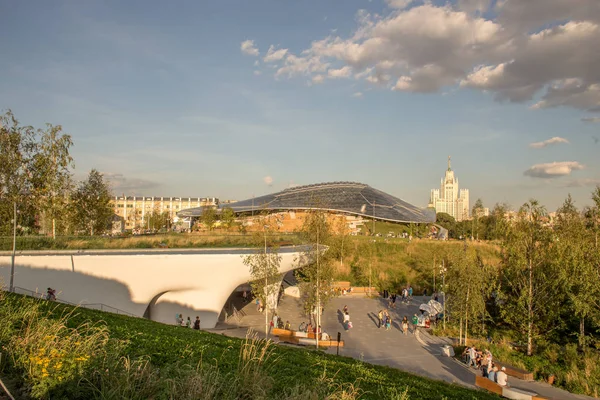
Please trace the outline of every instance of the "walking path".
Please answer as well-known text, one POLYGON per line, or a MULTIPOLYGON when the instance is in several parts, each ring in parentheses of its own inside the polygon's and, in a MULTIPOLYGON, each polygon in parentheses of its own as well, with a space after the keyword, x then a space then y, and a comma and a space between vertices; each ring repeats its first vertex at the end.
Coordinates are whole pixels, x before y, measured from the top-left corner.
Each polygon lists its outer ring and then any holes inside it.
MULTIPOLYGON (((340 355, 356 358, 366 362, 394 367, 423 376, 473 388, 477 371, 452 358, 441 356, 441 346, 451 342, 447 339, 433 336, 420 329, 416 336, 412 331, 405 337, 401 331, 400 324, 404 315, 410 320, 412 315, 418 312, 419 305, 423 303, 423 297, 415 297, 410 304, 402 304, 398 299, 395 309, 388 309, 392 320, 392 328, 388 331, 378 328, 377 311, 388 307, 387 300, 380 298, 373 299, 356 295, 349 295, 332 299, 326 308, 322 317, 322 329, 334 339, 340 331, 345 344, 340 350, 340 355), (342 311, 344 304, 348 306, 353 328, 348 331, 344 330, 342 311)), ((260 337, 264 337, 265 323, 264 315, 258 312, 254 303, 249 303, 243 309, 246 314, 238 327, 234 317, 225 323, 221 322, 213 331, 236 337, 245 337, 249 327, 255 330, 260 337)), ((525 382, 510 377, 509 382, 514 387, 535 392, 547 398, 561 400, 574 400, 593 399, 586 396, 573 394, 541 382, 525 382)), ((308 317, 303 314, 301 300, 287 296, 280 302, 277 312, 284 322, 289 321, 295 331, 301 322, 308 322, 308 317)), ((327 353, 336 354, 336 348, 328 348, 327 353)))

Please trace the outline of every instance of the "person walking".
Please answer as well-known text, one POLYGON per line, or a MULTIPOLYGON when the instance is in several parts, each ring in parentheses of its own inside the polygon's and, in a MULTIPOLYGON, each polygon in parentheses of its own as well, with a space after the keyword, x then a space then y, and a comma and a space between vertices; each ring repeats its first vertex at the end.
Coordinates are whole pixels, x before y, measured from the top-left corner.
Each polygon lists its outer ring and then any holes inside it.
POLYGON ((190 317, 188 315, 186 322, 186 326, 187 328, 191 328, 192 324, 190 317))
POLYGON ((344 314, 343 320, 344 326, 346 330, 350 329, 351 325, 349 313, 346 311, 344 314))
POLYGON ((193 329, 198 330, 200 330, 200 318, 201 317, 197 316, 195 321, 194 322, 193 329))
POLYGON ((408 320, 407 316, 404 316, 402 322, 402 329, 403 333, 405 336, 408 335, 408 320))
POLYGON ((381 328, 383 325, 383 310, 380 310, 377 315, 378 317, 378 328, 381 328))

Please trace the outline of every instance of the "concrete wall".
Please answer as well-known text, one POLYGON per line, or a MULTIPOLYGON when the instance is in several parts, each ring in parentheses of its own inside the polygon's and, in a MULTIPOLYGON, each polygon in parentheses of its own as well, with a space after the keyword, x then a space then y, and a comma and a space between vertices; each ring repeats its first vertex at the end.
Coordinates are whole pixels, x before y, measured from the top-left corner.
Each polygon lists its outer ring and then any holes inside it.
MULTIPOLYGON (((251 250, 240 249, 168 250, 112 251, 79 251, 25 252, 16 254, 14 286, 44 292, 49 287, 56 289, 59 299, 79 304, 102 303, 139 316, 149 315, 150 319, 171 324, 175 323, 175 314, 180 313, 194 320, 196 316, 200 316, 202 328, 214 328, 220 312, 229 296, 237 286, 250 280, 249 269, 241 260, 244 255, 250 254, 251 250)), ((282 274, 297 267, 302 248, 298 247, 280 248, 282 274)), ((11 260, 10 253, 2 252, 0 256, 0 285, 9 285, 11 260)))

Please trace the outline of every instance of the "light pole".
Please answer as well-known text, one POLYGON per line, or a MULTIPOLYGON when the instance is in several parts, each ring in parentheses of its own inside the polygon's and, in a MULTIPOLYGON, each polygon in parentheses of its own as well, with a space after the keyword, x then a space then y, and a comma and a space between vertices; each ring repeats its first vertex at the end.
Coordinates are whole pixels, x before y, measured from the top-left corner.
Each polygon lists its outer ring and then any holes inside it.
POLYGON ((16 238, 17 216, 17 205, 15 200, 13 203, 13 243, 11 261, 11 267, 10 278, 9 291, 12 292, 14 291, 14 272, 15 266, 16 244, 16 238))
POLYGON ((442 265, 440 267, 440 273, 442 276, 442 287, 443 293, 442 291, 443 301, 443 328, 445 332, 446 326, 446 312, 445 291, 445 275, 447 270, 444 265, 444 261, 442 261, 442 265))
POLYGON ((265 225, 263 226, 264 238, 264 252, 267 262, 267 272, 265 275, 265 312, 265 338, 268 339, 268 306, 269 298, 268 300, 269 295, 268 282, 268 272, 270 272, 269 267, 270 262, 267 252, 267 243, 266 230, 267 226, 265 225))
POLYGON ((320 253, 319 244, 319 225, 321 221, 319 219, 317 222, 317 252, 316 256, 317 278, 317 303, 316 318, 317 322, 316 331, 315 338, 316 336, 316 348, 319 349, 319 339, 320 331, 319 333, 320 321, 320 313, 321 309, 320 304, 320 291, 319 256, 319 251, 320 253))

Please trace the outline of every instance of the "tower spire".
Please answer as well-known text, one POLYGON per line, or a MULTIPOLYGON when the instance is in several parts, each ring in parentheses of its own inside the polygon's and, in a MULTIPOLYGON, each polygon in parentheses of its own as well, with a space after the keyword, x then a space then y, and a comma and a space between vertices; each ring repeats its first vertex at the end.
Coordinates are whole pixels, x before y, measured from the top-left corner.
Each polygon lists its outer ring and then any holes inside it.
POLYGON ((448 171, 451 171, 451 156, 448 156, 448 171))

